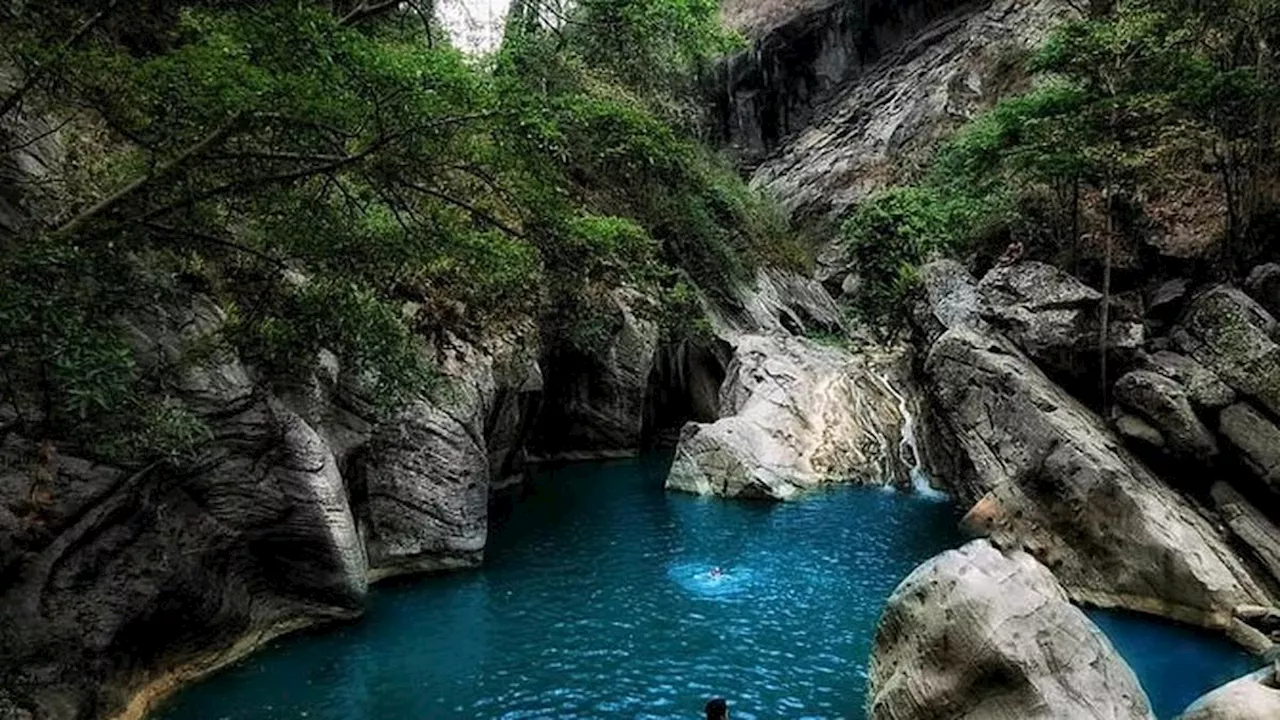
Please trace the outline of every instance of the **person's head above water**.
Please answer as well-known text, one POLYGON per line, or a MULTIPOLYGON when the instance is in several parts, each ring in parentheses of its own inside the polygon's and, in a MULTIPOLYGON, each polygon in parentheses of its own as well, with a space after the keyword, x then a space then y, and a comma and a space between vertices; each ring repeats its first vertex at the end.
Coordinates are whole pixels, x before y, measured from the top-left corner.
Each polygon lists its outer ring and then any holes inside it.
POLYGON ((707 702, 705 707, 706 717, 707 720, 728 720, 728 713, 727 704, 725 700, 721 698, 716 698, 707 702))

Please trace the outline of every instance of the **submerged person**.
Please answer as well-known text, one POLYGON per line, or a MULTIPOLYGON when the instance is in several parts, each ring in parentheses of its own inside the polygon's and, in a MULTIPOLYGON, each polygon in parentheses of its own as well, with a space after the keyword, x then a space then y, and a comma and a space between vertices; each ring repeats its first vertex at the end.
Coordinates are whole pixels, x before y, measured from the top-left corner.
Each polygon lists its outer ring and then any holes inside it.
POLYGON ((706 720, 728 720, 729 716, 726 700, 719 698, 714 698, 706 703, 705 708, 706 720))

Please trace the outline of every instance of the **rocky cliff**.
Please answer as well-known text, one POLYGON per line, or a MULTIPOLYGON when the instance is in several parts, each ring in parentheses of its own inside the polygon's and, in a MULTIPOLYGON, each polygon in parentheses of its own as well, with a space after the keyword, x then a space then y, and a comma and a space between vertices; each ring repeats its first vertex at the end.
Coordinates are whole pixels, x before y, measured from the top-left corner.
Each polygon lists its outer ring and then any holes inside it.
POLYGON ((754 180, 802 218, 836 218, 872 191, 909 178, 935 143, 963 122, 1026 82, 1018 65, 1026 52, 1040 42, 1057 22, 1070 15, 1069 4, 1053 0, 991 0, 825 1, 786 2, 772 0, 760 3, 727 3, 726 18, 753 38, 753 48, 728 64, 714 87, 722 137, 756 167, 754 180))
MULTIPOLYGON (((13 418, 5 415, 0 478, 0 569, 8 580, 0 597, 0 625, 4 634, 0 664, 7 695, 0 698, 0 710, 21 717, 141 716, 158 697, 283 633, 318 622, 355 617, 362 608, 368 582, 393 574, 475 566, 483 555, 490 481, 518 460, 510 445, 489 451, 494 428, 523 425, 526 404, 498 402, 499 396, 537 392, 536 364, 519 345, 497 340, 483 348, 456 341, 439 363, 447 372, 435 393, 387 422, 377 419, 361 396, 358 382, 329 359, 320 364, 329 371, 292 387, 271 389, 254 382, 254 370, 232 357, 184 376, 180 396, 207 419, 213 435, 192 464, 113 468, 68 455, 51 442, 38 446, 13 431, 13 418)), ((161 363, 196 339, 218 331, 224 318, 214 304, 199 298, 191 308, 161 310, 131 326, 142 356, 161 363)))

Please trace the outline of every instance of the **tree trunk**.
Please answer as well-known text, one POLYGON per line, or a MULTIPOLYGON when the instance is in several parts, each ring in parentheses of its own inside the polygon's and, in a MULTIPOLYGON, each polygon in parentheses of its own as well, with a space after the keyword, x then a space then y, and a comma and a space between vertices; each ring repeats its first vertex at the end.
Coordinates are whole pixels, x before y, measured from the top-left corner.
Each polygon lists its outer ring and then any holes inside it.
POLYGON ((1099 352, 1100 358, 1100 390, 1101 406, 1104 416, 1109 405, 1108 363, 1109 330, 1111 291, 1113 246, 1116 227, 1112 194, 1113 188, 1109 188, 1107 200, 1107 226, 1104 242, 1104 263, 1102 287, 1102 302, 1100 318, 1099 352))

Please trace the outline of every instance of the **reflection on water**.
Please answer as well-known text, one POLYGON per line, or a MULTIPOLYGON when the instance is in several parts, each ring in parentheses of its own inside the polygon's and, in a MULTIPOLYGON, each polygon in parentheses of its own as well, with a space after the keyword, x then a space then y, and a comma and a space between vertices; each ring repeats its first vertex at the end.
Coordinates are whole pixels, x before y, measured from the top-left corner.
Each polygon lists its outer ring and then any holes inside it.
MULTIPOLYGON (((716 694, 729 698, 735 719, 862 718, 867 661, 883 600, 917 563, 962 541, 955 533, 956 513, 947 505, 908 494, 841 487, 789 505, 725 502, 662 492, 665 462, 652 460, 581 464, 550 471, 537 478, 533 493, 493 530, 487 566, 481 571, 415 580, 376 588, 362 622, 292 638, 183 693, 162 716, 171 720, 421 720, 615 717, 682 720, 698 717, 705 699, 716 694)), ((1159 635, 1162 626, 1148 625, 1141 632, 1159 635)))

